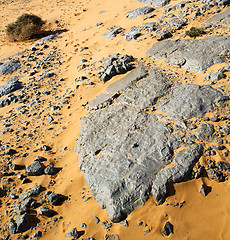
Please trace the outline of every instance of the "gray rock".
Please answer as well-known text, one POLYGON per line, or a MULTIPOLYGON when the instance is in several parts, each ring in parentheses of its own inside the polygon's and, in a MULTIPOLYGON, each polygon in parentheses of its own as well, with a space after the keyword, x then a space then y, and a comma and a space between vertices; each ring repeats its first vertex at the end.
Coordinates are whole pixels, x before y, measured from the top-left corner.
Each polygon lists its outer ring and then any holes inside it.
POLYGON ((194 117, 199 118, 204 116, 204 114, 210 111, 214 111, 215 107, 217 106, 216 103, 225 101, 226 99, 220 91, 216 90, 211 87, 207 85, 198 85, 184 84, 175 89, 166 99, 158 104, 157 107, 158 110, 165 112, 174 118, 181 119, 189 119, 194 117))
POLYGON ((57 206, 62 205, 62 204, 66 199, 66 197, 64 195, 55 193, 52 193, 48 195, 48 199, 51 204, 57 206))
POLYGON ((157 30, 156 32, 157 38, 157 40, 163 40, 171 37, 172 35, 172 30, 170 28, 166 27, 167 28, 157 30))
POLYGON ((44 207, 40 207, 37 211, 37 214, 40 215, 47 216, 48 217, 52 217, 57 214, 54 210, 44 207))
POLYGON ((21 67, 20 61, 18 60, 13 60, 6 62, 7 63, 0 64, 0 76, 3 75, 11 74, 17 70, 17 69, 21 67))
POLYGON ((213 134, 215 130, 214 129, 214 125, 212 124, 201 124, 198 129, 193 132, 194 136, 195 134, 199 140, 203 141, 212 142, 213 140, 213 134))
POLYGON ((17 233, 17 226, 14 220, 12 219, 14 218, 10 218, 8 225, 8 228, 10 232, 12 235, 17 233))
POLYGON ((152 193, 158 204, 163 204, 167 196, 170 185, 173 183, 182 181, 185 178, 191 173, 191 171, 195 164, 199 159, 202 154, 202 147, 196 144, 194 144, 194 145, 177 153, 174 160, 174 166, 170 168, 167 168, 162 170, 157 174, 152 186, 152 193))
POLYGON ((16 81, 9 82, 9 83, 0 87, 0 97, 1 97, 17 90, 21 88, 22 86, 20 82, 16 80, 16 81))
POLYGON ((25 169, 27 175, 30 176, 38 176, 44 174, 44 171, 45 167, 43 163, 36 159, 36 160, 25 169))
POLYGON ((222 161, 221 161, 217 162, 217 164, 218 168, 222 171, 230 171, 230 163, 222 161))
POLYGON ((218 170, 211 168, 207 170, 207 174, 209 178, 218 182, 223 182, 225 180, 223 174, 223 173, 218 170))
POLYGON ((76 239, 80 236, 79 235, 76 228, 74 228, 70 231, 72 232, 67 233, 66 236, 67 237, 74 237, 72 238, 76 239))
POLYGON ((169 0, 137 0, 137 2, 142 2, 147 5, 151 5, 156 8, 158 8, 162 7, 166 5, 171 1, 169 0))
POLYGON ((30 229, 31 225, 31 221, 29 216, 26 212, 25 214, 19 216, 15 218, 15 222, 17 226, 17 233, 21 233, 26 231, 30 229))
MULTIPOLYGON (((76 145, 75 151, 79 154, 79 165, 81 170, 84 171, 86 181, 94 197, 101 207, 107 209, 110 219, 115 222, 121 221, 138 205, 143 205, 152 193, 159 205, 162 204, 167 196, 169 185, 175 182, 179 182, 190 175, 193 167, 202 154, 202 147, 196 144, 191 145, 174 156, 174 150, 181 146, 179 135, 174 136, 171 129, 163 122, 159 122, 154 114, 148 114, 143 110, 157 106, 165 106, 171 101, 174 103, 161 111, 166 112, 174 119, 180 118, 185 119, 195 117, 202 117, 205 112, 211 110, 211 106, 217 97, 219 102, 223 96, 219 92, 209 87, 204 86, 188 85, 171 87, 171 85, 164 74, 154 69, 147 73, 143 66, 140 66, 125 77, 121 79, 107 88, 106 92, 99 96, 89 104, 90 109, 101 109, 90 114, 81 120, 81 133, 76 145), (164 169, 165 166, 174 160, 175 165, 170 168, 164 169), (184 110, 182 105, 187 102, 189 110, 184 110), (177 94, 180 98, 176 99, 177 94), (204 91, 208 91, 207 95, 204 91), (194 109, 190 106, 194 105, 194 109)), ((184 124, 177 123, 177 130, 181 125, 186 131, 187 127, 184 121, 184 124)))
POLYGON ((228 7, 228 9, 221 13, 215 15, 206 21, 206 25, 211 25, 209 24, 218 25, 229 25, 230 23, 230 10, 228 7))
POLYGON ((170 236, 169 235, 174 233, 173 225, 168 221, 168 223, 167 221, 164 227, 161 232, 166 236, 170 236))
POLYGON ((220 36, 208 36, 203 39, 189 40, 170 40, 158 42, 154 44, 147 52, 147 56, 151 56, 155 59, 163 59, 167 62, 171 64, 175 61, 174 59, 179 57, 184 59, 182 67, 187 70, 194 72, 200 72, 204 71, 211 66, 215 64, 224 62, 228 59, 224 56, 220 56, 220 53, 230 48, 230 36, 220 36))
POLYGON ((42 188, 40 185, 35 184, 32 188, 27 189, 23 194, 21 194, 18 200, 18 204, 22 203, 25 200, 33 196, 36 196, 41 192, 42 188))
POLYGON ((56 172, 53 164, 51 164, 44 169, 44 173, 48 175, 54 175, 56 172))
POLYGON ((108 32, 102 35, 105 37, 109 39, 113 39, 115 37, 119 34, 123 32, 125 30, 123 28, 119 27, 114 27, 113 29, 108 32))
POLYGON ((130 41, 136 40, 138 37, 142 35, 140 30, 139 28, 134 26, 134 27, 131 28, 129 32, 127 32, 124 39, 130 41))
POLYGON ((154 8, 150 7, 142 7, 131 11, 126 14, 126 17, 130 19, 133 19, 141 15, 145 15, 154 11, 154 8))
POLYGON ((210 189, 206 184, 202 184, 200 188, 200 192, 203 196, 207 196, 210 191, 210 189))
POLYGON ((31 236, 34 238, 40 238, 42 236, 42 232, 41 231, 37 231, 31 236))

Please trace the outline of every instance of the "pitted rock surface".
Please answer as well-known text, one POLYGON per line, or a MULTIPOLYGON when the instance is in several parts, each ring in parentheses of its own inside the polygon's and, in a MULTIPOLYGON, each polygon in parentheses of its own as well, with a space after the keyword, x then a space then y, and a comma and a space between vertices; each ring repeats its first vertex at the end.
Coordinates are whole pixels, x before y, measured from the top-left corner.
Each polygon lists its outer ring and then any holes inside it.
POLYGON ((228 56, 220 54, 224 51, 229 51, 230 45, 230 36, 221 36, 215 35, 217 36, 209 36, 202 39, 192 40, 188 39, 184 40, 170 40, 158 42, 154 44, 147 52, 147 56, 151 56, 155 59, 163 59, 167 62, 176 67, 182 67, 187 70, 198 73, 204 71, 208 68, 215 64, 224 62, 228 60, 228 56))
POLYGON ((154 196, 158 204, 162 204, 167 197, 169 185, 175 182, 180 182, 189 175, 202 154, 202 147, 194 142, 188 143, 183 150, 176 153, 175 150, 182 146, 183 140, 172 129, 178 129, 179 124, 186 129, 186 124, 177 121, 177 119, 188 119, 192 117, 201 118, 205 113, 214 110, 211 106, 217 97, 219 101, 224 97, 222 93, 210 87, 193 85, 175 85, 159 70, 153 69, 148 71, 141 65, 125 77, 108 87, 106 92, 98 96, 89 107, 93 112, 81 120, 81 133, 75 149, 79 156, 79 167, 85 174, 86 181, 95 199, 101 207, 107 209, 110 219, 115 222, 123 220, 138 205, 143 205, 150 195, 154 196), (148 111, 150 109, 165 103, 165 99, 173 102, 171 111, 162 110, 172 121, 173 128, 168 127, 169 122, 158 120, 158 115, 148 111), (174 101, 176 91, 180 92, 183 87, 188 90, 183 92, 179 101, 174 101), (184 103, 187 107, 194 106, 186 111, 182 110, 184 103), (173 168, 164 168, 174 160, 173 168), (189 97, 192 91, 194 97, 189 97), (199 109, 196 113, 193 108, 199 109), (197 87, 199 91, 194 91, 197 87), (204 100, 201 96, 205 96, 204 100))

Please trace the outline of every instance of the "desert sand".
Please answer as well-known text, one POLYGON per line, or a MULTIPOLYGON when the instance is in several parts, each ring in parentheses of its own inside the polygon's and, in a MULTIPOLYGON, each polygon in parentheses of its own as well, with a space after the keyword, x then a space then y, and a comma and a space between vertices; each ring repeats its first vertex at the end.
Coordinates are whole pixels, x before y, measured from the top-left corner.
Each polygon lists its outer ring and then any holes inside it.
MULTIPOLYGON (((50 190, 70 197, 60 206, 52 207, 57 213, 57 222, 50 218, 38 216, 40 221, 36 227, 22 234, 31 236, 39 229, 42 233, 41 239, 67 239, 66 234, 76 227, 78 231, 86 231, 79 239, 92 237, 97 240, 103 239, 106 234, 117 234, 120 240, 129 239, 135 240, 146 239, 165 239, 161 231, 167 221, 173 222, 175 232, 167 238, 181 240, 210 239, 217 239, 226 240, 230 238, 229 222, 230 218, 230 208, 229 204, 230 192, 230 181, 218 182, 211 180, 206 176, 180 183, 174 184, 164 205, 158 206, 152 196, 143 206, 139 206, 127 217, 128 227, 115 222, 108 233, 101 227, 101 223, 106 220, 110 222, 106 209, 102 210, 92 196, 84 179, 84 173, 79 170, 78 157, 74 150, 76 140, 80 134, 80 119, 87 114, 85 103, 92 100, 101 93, 112 83, 125 75, 119 75, 104 83, 95 76, 98 70, 94 69, 90 80, 96 84, 86 86, 83 81, 69 102, 69 108, 65 107, 60 110, 60 117, 54 117, 58 124, 52 126, 52 131, 47 130, 49 124, 40 125, 39 120, 17 118, 11 128, 16 129, 19 123, 27 120, 33 123, 27 126, 26 133, 32 132, 39 125, 39 132, 36 139, 20 139, 18 144, 15 138, 10 132, 0 136, 0 143, 10 142, 15 148, 20 143, 24 148, 29 146, 29 156, 16 158, 12 160, 14 164, 29 166, 38 155, 47 158, 45 165, 52 163, 57 167, 62 169, 59 173, 53 176, 42 175, 29 177, 31 183, 21 184, 20 180, 16 179, 16 189, 22 188, 22 192, 38 183, 50 190), (199 192, 200 186, 204 183, 211 188, 211 192, 205 197, 199 192), (51 146, 54 154, 39 150, 43 144, 51 146), (86 194, 90 198, 86 203, 82 197, 86 194), (96 226, 94 216, 99 217, 100 221, 96 226), (87 224, 86 228, 79 227, 83 223, 87 224), (144 222, 142 226, 137 226, 140 221, 144 222), (54 186, 50 185, 51 180, 55 181, 54 186), (36 153, 33 149, 39 149, 36 153)), ((58 79, 63 79, 55 96, 62 96, 67 89, 75 91, 76 87, 73 81, 86 73, 77 67, 83 57, 92 63, 99 61, 111 54, 118 53, 131 55, 139 60, 143 58, 148 63, 145 53, 157 39, 148 36, 140 37, 141 41, 125 41, 121 34, 112 39, 108 39, 102 36, 110 26, 120 26, 125 29, 129 29, 135 25, 141 25, 143 21, 143 16, 132 19, 126 19, 126 13, 143 5, 133 0, 104 1, 100 0, 75 1, 65 0, 33 0, 29 1, 13 0, 11 1, 0 1, 0 61, 26 49, 30 49, 37 39, 32 39, 21 42, 9 42, 5 33, 5 28, 7 24, 15 21, 20 14, 27 13, 34 13, 46 21, 45 30, 51 32, 60 31, 57 38, 47 43, 50 50, 54 45, 61 54, 61 64, 54 71, 58 79), (95 25, 100 22, 104 23, 99 26, 95 25), (80 50, 85 47, 89 48, 84 51, 80 50)), ((177 69, 162 60, 156 60, 154 64, 167 70, 179 73, 183 76, 187 76, 187 82, 195 84, 207 84, 204 80, 204 73, 193 73, 188 75, 184 69, 177 69)), ((5 203, 13 204, 14 200, 7 195, 1 197, 0 218, 0 238, 8 232, 3 232, 4 226, 9 220, 9 215, 4 214, 10 207, 5 203)), ((174 33, 171 39, 183 39, 183 34, 192 26, 201 27, 211 15, 205 15, 190 21, 189 24, 174 33)), ((8 118, 7 112, 18 107, 20 103, 15 103, 0 109, 0 115, 3 119, 8 118)), ((230 90, 229 75, 221 82, 216 84, 215 88, 222 87, 229 94, 230 90)), ((162 8, 154 10, 155 16, 144 22, 155 22, 162 14, 162 8)), ((43 108, 43 115, 49 114, 48 101, 46 96, 43 108)), ((217 34, 229 35, 229 26, 224 29, 216 29, 217 34)), ((215 161, 223 160, 230 163, 229 157, 223 157, 218 154, 213 157, 215 161)), ((9 77, 3 75, 0 79, 0 87, 9 77)), ((225 64, 217 64, 206 71, 217 69, 225 64)), ((9 239, 19 239, 20 234, 11 235, 9 239)), ((207 165, 207 160, 203 156, 200 160, 203 165, 207 165)), ((19 80, 24 83, 29 80, 27 76, 19 80)), ((182 1, 170 1, 173 5, 182 1)), ((1 156, 1 165, 5 157, 1 156)), ((24 169, 16 172, 24 173, 24 169)), ((221 11, 227 10, 225 6, 221 11)), ((0 125, 0 131, 4 126, 0 125)), ((225 139, 230 141, 229 136, 225 139)), ((182 76, 180 82, 184 81, 182 76)), ((210 35, 214 33, 206 33, 210 35)))

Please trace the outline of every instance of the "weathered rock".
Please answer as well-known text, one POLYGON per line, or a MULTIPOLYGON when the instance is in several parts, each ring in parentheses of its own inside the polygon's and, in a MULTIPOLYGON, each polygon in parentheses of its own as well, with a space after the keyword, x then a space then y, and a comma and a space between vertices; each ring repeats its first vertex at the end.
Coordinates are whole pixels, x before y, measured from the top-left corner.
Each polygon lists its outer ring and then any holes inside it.
POLYGON ((140 30, 139 28, 134 26, 134 27, 131 28, 129 32, 127 32, 124 39, 130 41, 135 40, 140 36, 142 35, 140 30))
POLYGON ((44 207, 40 207, 37 211, 37 214, 40 215, 47 216, 48 217, 52 217, 57 214, 54 210, 44 207))
POLYGON ((191 171, 195 164, 199 159, 202 154, 202 149, 200 145, 194 144, 194 145, 177 153, 174 160, 174 166, 170 168, 167 168, 162 170, 157 174, 152 186, 152 193, 154 197, 158 204, 163 204, 167 196, 170 185, 173 183, 179 182, 183 180, 187 175, 191 173, 191 171))
POLYGON ((230 163, 222 161, 221 161, 217 162, 217 164, 218 168, 222 171, 230 171, 230 163))
POLYGON ((164 227, 161 232, 166 236, 170 236, 169 235, 174 233, 173 225, 168 221, 168 223, 167 221, 164 227))
POLYGON ((53 164, 51 164, 44 169, 44 173, 48 175, 52 175, 56 174, 56 171, 53 164))
POLYGON ((194 72, 200 72, 204 71, 211 66, 215 64, 220 63, 227 61, 227 58, 224 56, 220 56, 220 53, 230 48, 230 36, 220 36, 208 36, 203 39, 191 40, 173 40, 161 41, 154 44, 147 52, 147 56, 151 56, 155 59, 163 59, 169 63, 173 64, 175 58, 179 58, 184 59, 181 66, 185 69, 194 72))
POLYGON ((217 103, 224 102, 226 98, 220 91, 216 90, 211 87, 207 85, 199 85, 183 84, 174 90, 165 100, 161 102, 157 105, 157 109, 161 111, 165 112, 174 118, 181 119, 189 119, 194 117, 199 118, 204 116, 204 114, 215 109, 217 103))
POLYGON ((31 225, 31 221, 29 215, 26 213, 22 215, 15 218, 15 222, 17 226, 17 230, 16 231, 17 233, 21 233, 26 231, 30 229, 31 225))
POLYGON ((219 171, 215 169, 211 168, 207 170, 207 174, 209 178, 218 182, 223 182, 225 180, 222 172, 219 171))
POLYGON ((48 199, 51 204, 57 206, 57 205, 61 205, 66 199, 66 197, 64 195, 55 193, 52 193, 48 195, 48 199))
POLYGON ((207 196, 210 191, 210 186, 209 188, 206 184, 202 184, 200 188, 200 192, 203 196, 207 196))
POLYGON ((45 167, 43 163, 38 160, 36 160, 25 169, 27 170, 25 170, 27 175, 30 176, 38 176, 44 174, 44 171, 45 167))
MULTIPOLYGON (((164 74, 154 69, 147 73, 143 67, 139 67, 122 79, 108 87, 105 94, 100 95, 89 105, 91 109, 103 109, 90 114, 81 120, 82 126, 81 133, 75 149, 79 154, 79 165, 81 170, 85 172, 85 179, 94 197, 101 207, 107 209, 111 220, 115 222, 123 220, 137 205, 143 204, 152 193, 158 204, 162 204, 167 196, 169 184, 182 181, 191 174, 192 169, 202 154, 202 147, 196 144, 192 145, 177 153, 174 158, 174 150, 180 147, 182 138, 178 134, 174 135, 172 130, 163 123, 158 121, 154 114, 148 114, 143 110, 157 106, 165 106, 161 110, 168 113, 171 119, 188 119, 194 117, 200 118, 207 112, 212 110, 212 105, 217 97, 219 102, 223 96, 222 93, 207 86, 185 85, 180 85, 172 88, 171 84, 164 74), (163 168, 174 159, 174 167, 165 169, 163 168), (174 102, 170 105, 170 101, 174 102)), ((177 122, 174 129, 186 130, 188 125, 177 122)))
POLYGON ((123 32, 125 30, 123 28, 119 27, 114 27, 113 29, 108 32, 102 35, 105 37, 109 39, 113 39, 115 37, 119 34, 123 32))
POLYGON ((0 75, 6 75, 11 74, 17 70, 17 69, 21 67, 20 61, 18 60, 13 60, 6 62, 7 63, 0 64, 0 75))
POLYGON ((67 233, 66 236, 67 237, 74 237, 72 238, 76 239, 80 236, 79 235, 76 228, 74 228, 70 231, 72 232, 67 233))
POLYGON ((12 219, 14 218, 10 218, 8 225, 9 230, 11 234, 16 234, 17 232, 17 226, 14 220, 12 219))
POLYGON ((143 2, 144 4, 149 5, 151 4, 153 7, 158 8, 162 7, 166 5, 171 1, 169 0, 137 0, 137 2, 143 2))
POLYGON ((213 134, 215 130, 214 129, 214 125, 212 124, 201 124, 198 129, 193 132, 193 134, 197 136, 199 140, 211 142, 213 141, 213 134))
POLYGON ((20 82, 16 80, 17 81, 13 81, 7 84, 0 87, 0 97, 1 97, 17 90, 21 88, 22 86, 20 82))
POLYGON ((131 11, 126 14, 126 17, 130 19, 133 19, 141 15, 145 15, 152 12, 153 10, 154 12, 154 8, 150 7, 142 7, 131 11))
POLYGON ((230 23, 230 10, 228 7, 228 9, 221 13, 215 15, 206 21, 206 25, 212 24, 215 25, 229 25, 230 23))

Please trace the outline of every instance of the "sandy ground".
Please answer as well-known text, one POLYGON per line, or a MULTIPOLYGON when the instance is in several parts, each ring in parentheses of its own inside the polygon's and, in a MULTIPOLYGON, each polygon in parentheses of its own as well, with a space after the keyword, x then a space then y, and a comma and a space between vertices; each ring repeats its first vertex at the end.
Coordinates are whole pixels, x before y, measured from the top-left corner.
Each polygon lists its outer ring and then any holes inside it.
MULTIPOLYGON (((139 59, 145 57, 145 53, 156 40, 148 37, 141 42, 135 41, 131 42, 123 41, 124 36, 118 36, 111 41, 102 36, 110 26, 120 26, 127 29, 135 25, 142 25, 142 17, 131 20, 124 17, 127 12, 141 6, 133 0, 104 1, 100 0, 89 1, 53 0, 36 0, 27 1, 16 0, 12 1, 0 1, 0 56, 0 60, 32 46, 35 40, 29 40, 21 43, 9 42, 3 32, 7 24, 16 20, 17 16, 23 13, 34 13, 47 21, 45 30, 55 30, 66 29, 52 44, 58 47, 63 53, 63 64, 58 74, 65 79, 65 87, 73 88, 72 81, 83 73, 75 68, 82 58, 98 61, 112 53, 130 54, 139 59), (95 24, 103 21, 103 25, 96 28, 95 24), (88 46, 88 51, 79 52, 82 48, 88 46)), ((229 226, 230 214, 229 196, 230 198, 229 180, 223 183, 212 182, 206 177, 182 183, 175 184, 172 194, 162 206, 157 206, 152 196, 144 206, 137 207, 127 218, 129 224, 128 228, 118 223, 113 225, 109 234, 118 234, 121 240, 130 239, 134 240, 147 239, 164 239, 161 230, 168 220, 174 224, 175 233, 168 238, 181 240, 210 239, 226 240, 230 238, 230 230, 229 226), (206 197, 200 194, 199 189, 203 182, 213 189, 206 197), (144 226, 137 226, 140 221, 144 222, 144 226), (151 228, 150 234, 143 232, 151 228)), ((90 102, 95 97, 105 90, 107 86, 122 77, 117 76, 105 84, 98 82, 93 86, 81 86, 78 93, 71 101, 71 108, 61 113, 67 130, 62 132, 61 127, 55 130, 57 135, 53 138, 48 134, 39 140, 51 146, 56 153, 55 158, 62 157, 57 162, 56 166, 63 167, 62 171, 54 177, 41 176, 30 178, 34 181, 26 186, 26 188, 33 186, 35 182, 47 186, 51 179, 55 180, 54 191, 66 195, 70 195, 70 201, 66 201, 63 205, 55 208, 59 215, 64 217, 52 225, 50 230, 40 239, 65 239, 65 235, 75 227, 79 230, 84 230, 85 234, 81 238, 93 237, 97 240, 104 239, 105 232, 100 223, 105 220, 109 220, 106 210, 101 210, 93 198, 86 202, 81 197, 86 193, 91 196, 84 179, 84 174, 78 169, 77 155, 74 151, 75 141, 80 133, 80 119, 88 112, 82 106, 86 101, 90 102), (102 221, 97 225, 93 220, 94 215, 102 221), (87 223, 87 229, 80 229, 81 223, 87 223), (66 146, 68 147, 67 151, 61 150, 66 146)), ((194 83, 204 83, 202 74, 195 74, 190 80, 194 83)), ((31 153, 29 162, 23 164, 27 165, 35 159, 38 153, 31 153)), ((145 22, 156 21, 157 17, 161 15, 161 10, 156 10, 156 17, 145 22)), ((0 109, 0 115, 4 115, 12 106, 0 109)), ((186 27, 173 36, 174 39, 178 38, 186 29, 186 27)), ((161 61, 155 61, 156 65, 171 68, 161 61)), ((47 219, 43 218, 40 223, 41 229, 44 229, 47 219)), ((193 25, 200 26, 205 19, 198 20, 193 25)), ((2 205, 0 210, 3 214, 7 207, 2 205)), ((187 74, 182 69, 172 70, 187 74)), ((221 160, 221 156, 216 155, 214 160, 221 160)), ((18 159, 16 163, 21 164, 24 159, 18 159)), ((229 89, 229 83, 224 83, 227 89, 229 89)), ((54 158, 44 153, 44 157, 54 158)), ((7 221, 6 215, 2 222, 7 221)), ((16 235, 10 239, 17 239, 16 235)), ((173 4, 181 1, 172 1, 173 4)), ((200 160, 205 162, 205 158, 200 160)))

